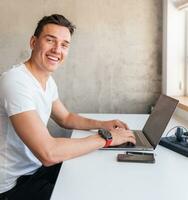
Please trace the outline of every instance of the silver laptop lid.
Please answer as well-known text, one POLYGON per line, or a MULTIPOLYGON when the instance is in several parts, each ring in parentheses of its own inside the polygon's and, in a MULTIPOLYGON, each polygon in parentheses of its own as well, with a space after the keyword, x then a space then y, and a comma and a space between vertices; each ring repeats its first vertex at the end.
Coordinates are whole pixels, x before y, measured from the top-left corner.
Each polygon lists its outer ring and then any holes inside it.
POLYGON ((162 135, 178 103, 178 100, 172 98, 165 95, 161 95, 158 100, 155 106, 146 123, 142 131, 143 131, 144 134, 153 147, 155 150, 155 148, 159 142, 162 135))

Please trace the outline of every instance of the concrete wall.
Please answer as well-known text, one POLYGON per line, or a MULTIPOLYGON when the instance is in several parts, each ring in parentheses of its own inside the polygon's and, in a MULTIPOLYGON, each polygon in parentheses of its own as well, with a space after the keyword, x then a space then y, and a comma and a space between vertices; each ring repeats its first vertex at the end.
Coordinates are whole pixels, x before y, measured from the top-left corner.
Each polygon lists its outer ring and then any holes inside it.
POLYGON ((65 63, 54 75, 59 88, 60 97, 69 110, 76 112, 105 113, 146 113, 150 105, 154 103, 158 97, 161 91, 162 49, 162 0, 60 0, 0 0, 0 11, 1 24, 0 29, 0 73, 11 66, 10 65, 21 62, 28 58, 30 53, 28 42, 34 30, 37 21, 44 15, 55 13, 63 14, 73 22, 78 27, 73 37, 69 55, 65 63))

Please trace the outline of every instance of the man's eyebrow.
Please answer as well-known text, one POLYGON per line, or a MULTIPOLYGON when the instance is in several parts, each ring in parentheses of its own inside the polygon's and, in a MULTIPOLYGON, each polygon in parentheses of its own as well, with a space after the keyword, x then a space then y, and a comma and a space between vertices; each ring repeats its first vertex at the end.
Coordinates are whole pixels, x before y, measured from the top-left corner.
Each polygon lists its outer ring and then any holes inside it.
POLYGON ((44 36, 48 37, 57 38, 55 36, 50 34, 47 34, 44 36))
MULTIPOLYGON (((53 35, 49 34, 44 35, 47 37, 51 37, 52 38, 57 39, 57 37, 53 35)), ((62 41, 68 44, 70 44, 70 42, 66 40, 64 40, 62 41)))

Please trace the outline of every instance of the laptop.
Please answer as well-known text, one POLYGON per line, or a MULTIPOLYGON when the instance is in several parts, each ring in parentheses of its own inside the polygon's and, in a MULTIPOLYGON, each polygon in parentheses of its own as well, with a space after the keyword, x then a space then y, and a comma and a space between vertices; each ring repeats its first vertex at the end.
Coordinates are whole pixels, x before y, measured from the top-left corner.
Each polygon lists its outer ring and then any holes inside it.
POLYGON ((136 141, 136 145, 132 145, 128 144, 127 143, 115 146, 111 146, 107 148, 103 148, 101 149, 110 150, 108 149, 115 150, 121 150, 142 151, 151 151, 155 149, 158 144, 163 133, 179 101, 168 96, 164 95, 160 95, 160 96, 153 110, 145 124, 143 130, 133 130, 134 135, 135 133, 136 141))

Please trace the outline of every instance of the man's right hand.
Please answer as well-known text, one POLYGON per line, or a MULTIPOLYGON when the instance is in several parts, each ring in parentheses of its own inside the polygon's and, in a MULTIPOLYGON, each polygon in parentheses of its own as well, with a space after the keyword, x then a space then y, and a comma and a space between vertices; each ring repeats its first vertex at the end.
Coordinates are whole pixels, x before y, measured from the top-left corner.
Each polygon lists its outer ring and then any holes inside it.
POLYGON ((110 131, 112 135, 112 143, 109 145, 111 146, 121 145, 120 144, 131 142, 130 143, 136 144, 136 140, 134 135, 132 131, 131 130, 127 130, 123 128, 117 128, 115 129, 114 129, 110 131))

